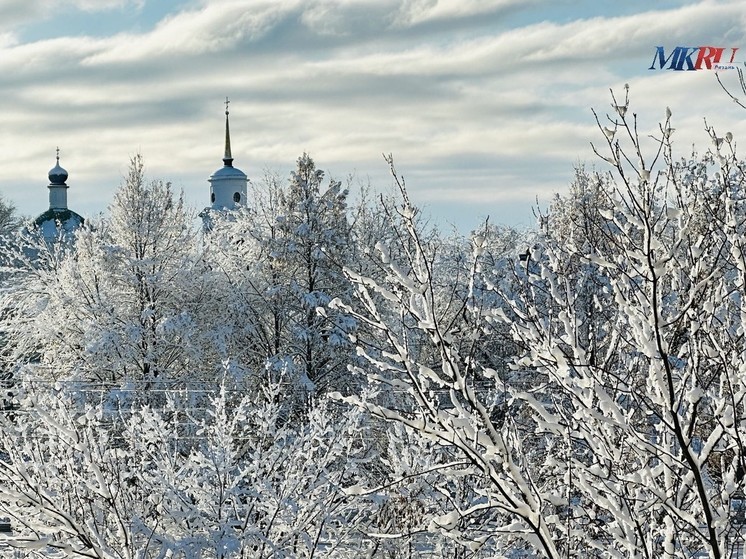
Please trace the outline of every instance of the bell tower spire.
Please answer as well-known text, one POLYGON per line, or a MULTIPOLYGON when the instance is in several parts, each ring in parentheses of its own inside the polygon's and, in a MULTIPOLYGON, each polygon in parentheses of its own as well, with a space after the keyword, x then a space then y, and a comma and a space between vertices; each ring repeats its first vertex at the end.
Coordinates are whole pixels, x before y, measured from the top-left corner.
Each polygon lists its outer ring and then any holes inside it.
POLYGON ((231 152, 230 136, 229 123, 229 108, 230 101, 228 97, 226 97, 225 104, 226 109, 225 110, 226 121, 225 124, 225 149, 223 161, 225 166, 232 167, 233 160, 231 152))
POLYGON ((247 176, 243 171, 233 166, 233 158, 231 149, 229 119, 229 107, 230 101, 226 96, 225 103, 225 145, 223 161, 224 166, 211 175, 209 179, 210 187, 210 210, 234 210, 240 205, 245 205, 247 201, 247 176))

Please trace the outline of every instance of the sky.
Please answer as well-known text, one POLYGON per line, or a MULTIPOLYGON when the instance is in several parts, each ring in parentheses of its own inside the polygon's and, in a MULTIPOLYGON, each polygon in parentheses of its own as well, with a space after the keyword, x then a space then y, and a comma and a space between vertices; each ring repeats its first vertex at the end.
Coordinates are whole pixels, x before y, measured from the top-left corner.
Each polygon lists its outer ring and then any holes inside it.
MULTIPOLYGON (((412 200, 439 228, 468 232, 485 220, 520 227, 533 227, 535 206, 546 208, 554 193, 566 193, 577 165, 604 171, 608 165, 594 154, 590 145, 605 142, 591 109, 603 119, 611 110, 610 88, 620 97, 629 84, 630 110, 636 112, 641 136, 655 133, 669 106, 675 131, 674 150, 681 156, 711 148, 704 123, 746 139, 746 112, 722 92, 713 71, 649 70, 660 45, 667 55, 677 46, 744 48, 734 60, 746 60, 746 6, 742 1, 470 0, 1 0, 0 11, 0 194, 23 214, 33 217, 48 209, 47 175, 59 145, 61 165, 69 172, 68 207, 87 217, 106 212, 134 154, 143 154, 148 178, 170 181, 195 209, 209 205, 208 177, 222 166, 225 98, 230 97, 231 139, 234 162, 257 185, 268 172, 288 178, 297 158, 306 151, 329 177, 349 182, 353 195, 366 184, 375 192, 392 192, 392 180, 382 154, 392 154, 412 200)), ((735 93, 740 93, 735 70, 719 72, 735 93)))

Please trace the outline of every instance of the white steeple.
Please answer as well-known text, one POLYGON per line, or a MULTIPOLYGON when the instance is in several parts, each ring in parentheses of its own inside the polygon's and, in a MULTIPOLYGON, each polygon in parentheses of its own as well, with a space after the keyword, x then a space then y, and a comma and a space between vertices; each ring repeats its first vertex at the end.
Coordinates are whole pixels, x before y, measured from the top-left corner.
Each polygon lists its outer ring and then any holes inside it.
POLYGON ((66 182, 68 175, 67 171, 60 166, 59 161, 59 147, 57 147, 56 154, 56 166, 50 170, 48 175, 50 182, 49 187, 49 197, 50 209, 54 210, 58 209, 63 210, 67 209, 67 189, 69 188, 66 182))
POLYGON ((225 150, 223 160, 224 166, 218 170, 209 178, 211 207, 212 210, 235 209, 238 205, 246 204, 247 188, 247 175, 233 166, 233 160, 231 152, 229 125, 229 113, 228 106, 230 102, 227 97, 225 102, 226 108, 225 113, 226 117, 225 132, 225 150))
POLYGON ((56 154, 56 165, 49 171, 48 176, 50 182, 48 186, 49 192, 49 209, 35 219, 34 224, 41 232, 46 241, 56 242, 70 235, 84 223, 84 218, 68 208, 67 199, 68 186, 66 182, 68 175, 67 171, 59 165, 60 151, 57 147, 56 154))

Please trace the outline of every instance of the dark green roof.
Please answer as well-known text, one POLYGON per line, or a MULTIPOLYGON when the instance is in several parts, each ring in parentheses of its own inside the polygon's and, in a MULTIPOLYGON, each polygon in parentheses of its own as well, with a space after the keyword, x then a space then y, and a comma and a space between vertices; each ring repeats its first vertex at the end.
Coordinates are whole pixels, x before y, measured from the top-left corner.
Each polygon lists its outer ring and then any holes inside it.
POLYGON ((84 218, 72 210, 66 209, 49 209, 34 220, 34 224, 38 226, 47 221, 56 221, 63 224, 71 220, 77 221, 79 226, 85 222, 84 218))

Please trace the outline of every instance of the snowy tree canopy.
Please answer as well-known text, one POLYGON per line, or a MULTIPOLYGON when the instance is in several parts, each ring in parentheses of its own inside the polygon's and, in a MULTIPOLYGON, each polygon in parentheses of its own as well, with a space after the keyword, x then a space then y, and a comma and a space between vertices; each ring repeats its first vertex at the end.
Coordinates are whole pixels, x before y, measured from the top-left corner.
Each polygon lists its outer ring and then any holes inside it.
POLYGON ((674 151, 670 110, 654 135, 641 138, 626 88, 608 115, 596 114, 600 141, 591 144, 604 169, 577 168, 568 192, 538 212, 538 228, 523 233, 486 221, 465 238, 428 226, 387 157, 399 195, 353 203, 339 181, 329 179, 305 153, 287 182, 270 174, 254 186, 247 206, 211 217, 209 232, 194 226, 195 217, 168 183, 146 179, 142 159, 136 156, 106 216, 88 223, 71 239, 55 244, 26 231, 2 243, 2 336, 3 392, 0 509, 14 529, 3 541, 32 557, 160 558, 313 557, 603 558, 730 557, 743 550, 746 388, 743 358, 746 271, 744 170, 732 134, 705 127, 709 150, 682 156, 674 151))

